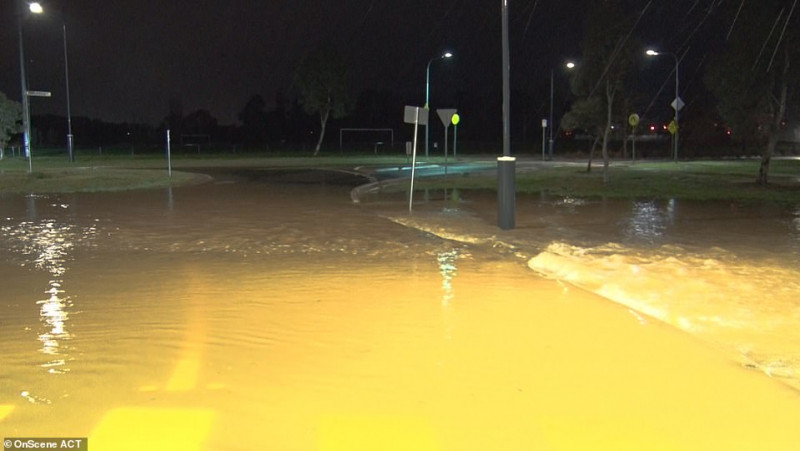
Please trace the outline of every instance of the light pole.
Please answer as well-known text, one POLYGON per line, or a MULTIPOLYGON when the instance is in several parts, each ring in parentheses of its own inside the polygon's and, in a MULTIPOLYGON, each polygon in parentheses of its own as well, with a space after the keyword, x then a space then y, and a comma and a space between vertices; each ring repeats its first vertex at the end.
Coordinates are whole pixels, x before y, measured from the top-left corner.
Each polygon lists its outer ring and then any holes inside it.
POLYGON ((672 105, 675 111, 674 116, 675 129, 674 136, 674 145, 673 156, 674 162, 678 162, 679 138, 679 111, 683 105, 679 95, 679 58, 673 53, 660 52, 649 48, 645 53, 649 56, 654 56, 667 55, 673 57, 675 61, 675 99, 672 105))
POLYGON ((75 162, 74 151, 74 137, 72 133, 71 120, 70 100, 69 79, 67 45, 66 25, 64 22, 62 25, 63 34, 64 54, 66 99, 67 107, 67 144, 68 158, 70 162, 75 162))
MULTIPOLYGON (((554 142, 553 135, 554 124, 553 120, 554 98, 554 71, 555 70, 551 69, 550 86, 550 108, 549 121, 550 125, 549 136, 549 158, 552 159, 554 142)), ((570 61, 565 64, 565 67, 570 70, 575 69, 575 62, 570 61)))
MULTIPOLYGON (((25 63, 23 37, 23 24, 24 6, 25 4, 23 0, 18 0, 18 34, 20 65, 21 93, 22 103, 23 127, 23 143, 25 156, 28 161, 28 173, 32 172, 30 128, 30 119, 27 83, 25 68, 25 63)), ((39 3, 28 3, 28 8, 31 13, 38 14, 42 13, 43 9, 39 3)))
MULTIPOLYGON (((445 52, 444 54, 432 58, 428 61, 426 69, 426 90, 425 103, 424 108, 430 112, 429 102, 430 92, 430 71, 431 63, 436 60, 450 58, 454 55, 450 52, 445 52)), ((429 128, 427 123, 425 126, 425 154, 427 158, 429 155, 429 149, 428 145, 429 141, 429 128)))

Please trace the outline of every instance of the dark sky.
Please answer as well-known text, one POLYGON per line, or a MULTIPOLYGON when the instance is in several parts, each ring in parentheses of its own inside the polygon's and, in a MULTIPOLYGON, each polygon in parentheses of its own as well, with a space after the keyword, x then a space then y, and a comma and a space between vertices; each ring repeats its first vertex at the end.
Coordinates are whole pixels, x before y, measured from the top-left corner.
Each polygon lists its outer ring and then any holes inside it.
MULTIPOLYGON (((238 0, 134 1, 42 0, 46 15, 26 18, 23 27, 29 85, 29 89, 53 91, 52 99, 32 98, 32 113, 65 113, 62 24, 66 22, 72 114, 109 121, 159 123, 169 112, 170 99, 181 99, 184 115, 198 109, 207 109, 223 124, 232 124, 251 94, 261 94, 270 104, 279 90, 290 92, 293 71, 305 53, 323 41, 334 41, 345 53, 349 63, 351 90, 389 89, 408 102, 424 103, 425 69, 428 60, 448 48, 456 54, 455 59, 433 63, 431 98, 452 98, 454 91, 465 90, 500 100, 501 76, 500 51, 500 2, 487 0, 238 0)), ((510 0, 512 89, 536 91, 549 86, 550 69, 580 55, 585 0, 510 0)), ((639 27, 644 40, 665 46, 678 46, 716 0, 654 1, 639 27)), ((0 4, 0 90, 16 101, 20 94, 16 1, 4 0, 0 4)), ((630 2, 632 9, 641 9, 647 1, 630 2)))

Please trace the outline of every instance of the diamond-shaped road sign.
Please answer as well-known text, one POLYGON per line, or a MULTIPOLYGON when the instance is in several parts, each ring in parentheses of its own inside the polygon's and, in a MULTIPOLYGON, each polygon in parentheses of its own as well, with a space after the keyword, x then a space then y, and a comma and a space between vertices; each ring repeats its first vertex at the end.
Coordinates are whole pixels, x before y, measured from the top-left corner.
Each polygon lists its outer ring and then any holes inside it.
POLYGON ((679 111, 686 105, 680 97, 676 97, 676 98, 670 105, 671 107, 677 111, 679 111))

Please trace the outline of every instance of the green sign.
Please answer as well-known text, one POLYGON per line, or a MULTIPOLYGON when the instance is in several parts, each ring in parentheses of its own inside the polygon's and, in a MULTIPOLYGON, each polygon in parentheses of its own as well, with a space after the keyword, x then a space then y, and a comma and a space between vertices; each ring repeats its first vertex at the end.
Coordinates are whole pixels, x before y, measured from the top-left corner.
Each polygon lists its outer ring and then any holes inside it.
POLYGON ((454 125, 458 125, 458 124, 460 121, 460 117, 458 114, 454 114, 451 119, 451 123, 454 125))

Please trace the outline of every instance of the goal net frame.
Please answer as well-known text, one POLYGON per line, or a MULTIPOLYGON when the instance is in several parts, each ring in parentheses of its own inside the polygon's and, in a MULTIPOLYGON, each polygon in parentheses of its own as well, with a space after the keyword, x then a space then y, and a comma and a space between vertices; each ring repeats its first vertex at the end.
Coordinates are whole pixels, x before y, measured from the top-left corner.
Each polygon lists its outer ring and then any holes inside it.
MULTIPOLYGON (((339 144, 340 152, 343 148, 343 140, 344 132, 353 132, 357 133, 360 132, 379 133, 383 132, 384 133, 388 132, 390 139, 390 145, 393 149, 394 145, 394 132, 393 128, 341 128, 339 131, 339 144)), ((376 142, 373 140, 368 141, 363 142, 376 142)))

